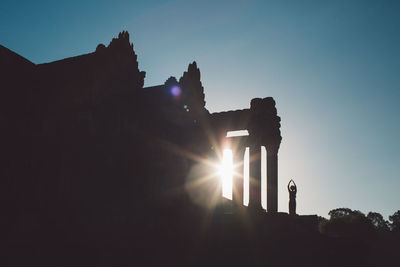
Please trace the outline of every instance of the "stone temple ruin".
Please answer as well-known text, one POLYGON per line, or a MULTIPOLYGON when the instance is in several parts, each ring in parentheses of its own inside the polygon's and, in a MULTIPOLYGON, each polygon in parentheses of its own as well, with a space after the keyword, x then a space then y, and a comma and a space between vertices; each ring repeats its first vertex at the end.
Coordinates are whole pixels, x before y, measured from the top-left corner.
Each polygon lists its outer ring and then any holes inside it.
POLYGON ((8 251, 19 267, 38 260, 18 256, 38 248, 35 258, 49 266, 58 265, 60 258, 64 259, 63 266, 75 265, 77 258, 84 266, 90 266, 97 257, 90 254, 86 248, 104 255, 113 255, 108 262, 99 258, 102 266, 118 265, 118 261, 130 262, 133 250, 135 257, 159 266, 167 262, 191 266, 195 263, 204 266, 212 256, 217 266, 223 266, 228 257, 234 266, 242 266, 251 258, 260 263, 267 257, 272 262, 280 262, 286 249, 276 254, 274 249, 284 236, 292 241, 305 231, 316 233, 317 217, 291 216, 278 211, 277 191, 278 177, 278 153, 281 140, 280 121, 272 97, 252 99, 249 109, 212 113, 206 109, 204 91, 196 62, 191 63, 180 79, 171 77, 162 85, 144 87, 145 72, 139 70, 137 58, 127 32, 122 32, 106 46, 101 44, 91 53, 43 64, 35 64, 0 45, 0 67, 2 96, 0 102, 1 151, 0 158, 2 162, 0 195, 6 204, 3 209, 4 229, 8 229, 7 242, 14 244, 8 251), (240 173, 233 178, 233 202, 223 198, 220 186, 220 177, 208 179, 213 170, 207 162, 219 163, 223 148, 232 148, 236 168, 241 172, 244 151, 249 147, 249 207, 243 206, 244 178, 240 173), (261 206, 262 147, 266 147, 267 175, 266 179, 267 213, 261 206), (228 137, 227 131, 247 130, 247 136, 228 137), (192 254, 199 249, 203 254, 192 254), (83 264, 82 257, 89 261, 83 264))
MULTIPOLYGON (((271 96, 263 99, 257 98, 252 100, 249 109, 231 111, 215 113, 209 113, 205 107, 203 88, 200 81, 200 72, 195 62, 191 64, 178 83, 173 76, 162 85, 144 88, 142 90, 151 95, 148 99, 158 99, 158 103, 165 107, 172 105, 182 106, 187 113, 183 116, 188 116, 193 124, 187 124, 184 131, 190 132, 197 131, 200 124, 200 130, 210 134, 218 146, 226 148, 234 148, 234 161, 239 167, 243 167, 243 158, 246 146, 250 148, 250 165, 249 206, 256 209, 261 209, 261 146, 265 146, 267 150, 267 211, 273 213, 278 211, 277 192, 278 176, 277 167, 279 145, 281 141, 280 130, 280 117, 277 116, 277 111, 275 107, 275 102, 271 96), (231 137, 227 137, 227 131, 237 131, 240 130, 248 130, 249 136, 231 137), (160 96, 166 98, 160 101, 160 96), (170 92, 172 97, 168 96, 170 92), (177 90, 180 92, 173 92, 177 90)), ((239 176, 237 174, 234 178, 233 200, 235 204, 242 205, 243 199, 243 175, 239 176)), ((212 146, 203 140, 199 145, 209 148, 209 151, 203 151, 202 154, 213 153, 212 146)), ((235 173, 243 173, 243 170, 239 170, 235 173)))
MULTIPOLYGON (((250 109, 232 111, 210 114, 209 119, 212 128, 220 138, 220 144, 228 142, 223 140, 228 131, 242 130, 244 129, 248 131, 249 135, 245 137, 233 137, 238 140, 228 141, 229 145, 235 148, 234 162, 242 161, 245 147, 250 147, 250 174, 249 197, 249 207, 261 208, 261 146, 265 146, 267 151, 267 211, 273 213, 278 211, 277 191, 278 179, 278 151, 281 140, 280 131, 280 118, 278 117, 273 98, 268 97, 263 99, 256 98, 251 101, 250 109)), ((241 204, 243 197, 243 178, 239 176, 234 179, 233 201, 241 204)), ((243 173, 240 169, 237 173, 243 173)))
MULTIPOLYGON (((163 85, 144 87, 145 72, 139 70, 137 58, 127 32, 123 32, 107 46, 100 44, 93 53, 38 65, 32 63, 4 47, 1 47, 3 82, 3 88, 8 88, 8 96, 2 98, 2 107, 5 120, 2 130, 10 135, 10 140, 15 140, 16 135, 27 143, 32 142, 40 146, 40 150, 26 152, 27 146, 22 146, 20 151, 33 174, 37 173, 39 181, 46 184, 50 181, 43 181, 43 176, 50 176, 46 179, 67 179, 68 174, 84 178, 89 168, 77 163, 69 167, 67 161, 76 161, 72 154, 81 154, 88 141, 84 138, 95 140, 99 138, 97 146, 110 136, 129 136, 136 139, 161 140, 197 155, 209 155, 216 152, 212 149, 228 142, 235 148, 235 161, 243 161, 244 148, 250 147, 250 190, 249 206, 261 210, 261 146, 265 146, 267 151, 267 211, 271 213, 277 212, 278 149, 281 141, 280 122, 273 98, 256 98, 251 101, 249 109, 212 113, 206 109, 204 91, 200 79, 200 72, 195 62, 189 65, 188 69, 179 80, 171 76, 163 85), (33 163, 39 155, 46 162, 53 162, 59 169, 50 174, 48 170, 42 170, 39 162, 33 163), (226 138, 227 131, 248 130, 249 135, 245 137, 226 138), (52 146, 52 142, 56 143, 57 151, 52 146), (75 151, 70 149, 76 145, 75 151)), ((234 200, 241 204, 243 199, 243 176, 234 178, 234 200)), ((168 187, 168 181, 153 181, 152 192, 161 192, 168 187)), ((191 164, 189 159, 188 166, 180 175, 185 173, 191 164)), ((184 182, 175 180, 175 185, 184 182)), ((147 148, 145 154, 152 154, 147 148)), ((28 171, 25 167, 18 171, 28 171)), ((13 160, 21 161, 21 157, 13 160)))
POLYGON ((318 233, 318 216, 294 216, 278 211, 278 153, 281 140, 280 123, 273 97, 252 99, 248 109, 211 113, 205 107, 204 91, 196 62, 191 63, 179 79, 171 77, 162 85, 144 87, 145 72, 139 70, 137 58, 127 32, 122 32, 106 46, 101 44, 91 53, 43 64, 35 64, 10 50, 0 45, 0 162, 0 187, 2 234, 3 253, 8 261, 4 266, 264 266, 324 266, 341 266, 344 253, 352 253, 353 243, 337 241, 337 236, 330 241, 318 233), (219 179, 208 179, 214 171, 209 163, 219 163, 223 148, 232 149, 236 172, 233 182, 233 202, 222 197, 219 179), (249 149, 249 207, 244 206, 243 154, 249 149), (266 147, 266 192, 261 193, 262 159, 262 147, 266 147), (231 137, 228 131, 247 130, 248 135, 231 137), (261 205, 261 194, 267 196, 266 213, 261 205), (339 261, 328 264, 335 256, 339 261))

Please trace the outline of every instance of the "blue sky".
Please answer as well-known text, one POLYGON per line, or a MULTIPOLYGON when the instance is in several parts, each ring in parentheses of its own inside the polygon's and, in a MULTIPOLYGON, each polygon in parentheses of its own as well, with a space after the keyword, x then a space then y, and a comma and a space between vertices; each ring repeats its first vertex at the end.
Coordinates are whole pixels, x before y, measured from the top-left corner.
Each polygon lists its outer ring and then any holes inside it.
POLYGON ((201 71, 206 97, 206 106, 211 112, 234 109, 248 108, 251 98, 273 96, 277 103, 278 112, 282 119, 282 143, 279 156, 279 211, 287 211, 288 195, 285 184, 293 177, 298 186, 298 212, 302 214, 318 214, 326 217, 329 210, 339 207, 347 207, 365 212, 372 211, 380 212, 386 217, 400 209, 400 143, 398 139, 400 135, 400 48, 400 1, 190 1, 64 1, 3 1, 0 7, 0 43, 37 64, 94 51, 98 43, 108 44, 121 30, 129 30, 138 57, 140 69, 147 72, 145 86, 161 84, 170 76, 180 77, 191 61, 196 60, 201 71))

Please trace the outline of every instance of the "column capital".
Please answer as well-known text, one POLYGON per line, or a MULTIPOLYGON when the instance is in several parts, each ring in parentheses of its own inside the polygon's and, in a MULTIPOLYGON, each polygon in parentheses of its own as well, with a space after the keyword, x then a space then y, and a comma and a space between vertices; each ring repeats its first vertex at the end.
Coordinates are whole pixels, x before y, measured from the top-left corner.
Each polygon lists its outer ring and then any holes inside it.
POLYGON ((279 149, 279 145, 273 144, 272 145, 270 144, 266 145, 262 145, 266 147, 267 153, 272 154, 278 154, 279 149))

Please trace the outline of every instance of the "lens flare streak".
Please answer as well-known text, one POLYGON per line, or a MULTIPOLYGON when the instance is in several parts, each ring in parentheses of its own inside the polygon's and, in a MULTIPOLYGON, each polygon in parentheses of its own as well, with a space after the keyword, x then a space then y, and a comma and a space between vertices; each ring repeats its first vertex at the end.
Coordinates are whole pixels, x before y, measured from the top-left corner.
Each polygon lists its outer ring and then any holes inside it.
POLYGON ((223 158, 222 163, 220 169, 220 173, 222 180, 222 193, 223 197, 227 198, 232 200, 232 181, 233 173, 232 150, 226 148, 223 152, 223 158))

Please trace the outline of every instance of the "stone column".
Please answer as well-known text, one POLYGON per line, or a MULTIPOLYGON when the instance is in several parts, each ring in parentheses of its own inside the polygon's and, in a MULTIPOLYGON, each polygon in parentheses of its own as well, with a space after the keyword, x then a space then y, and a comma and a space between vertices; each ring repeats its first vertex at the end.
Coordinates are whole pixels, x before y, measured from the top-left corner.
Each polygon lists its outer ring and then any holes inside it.
POLYGON ((265 147, 267 148, 267 212, 271 212, 274 213, 278 211, 278 157, 277 152, 278 154, 278 149, 269 147, 265 147))
POLYGON ((234 165, 233 173, 232 194, 232 199, 235 205, 242 207, 243 205, 244 178, 243 174, 244 160, 244 156, 245 150, 240 147, 238 147, 236 151, 233 151, 233 167, 234 165))
POLYGON ((261 146, 259 145, 252 145, 250 148, 250 166, 249 189, 249 207, 251 207, 257 209, 262 209, 261 202, 261 146))

